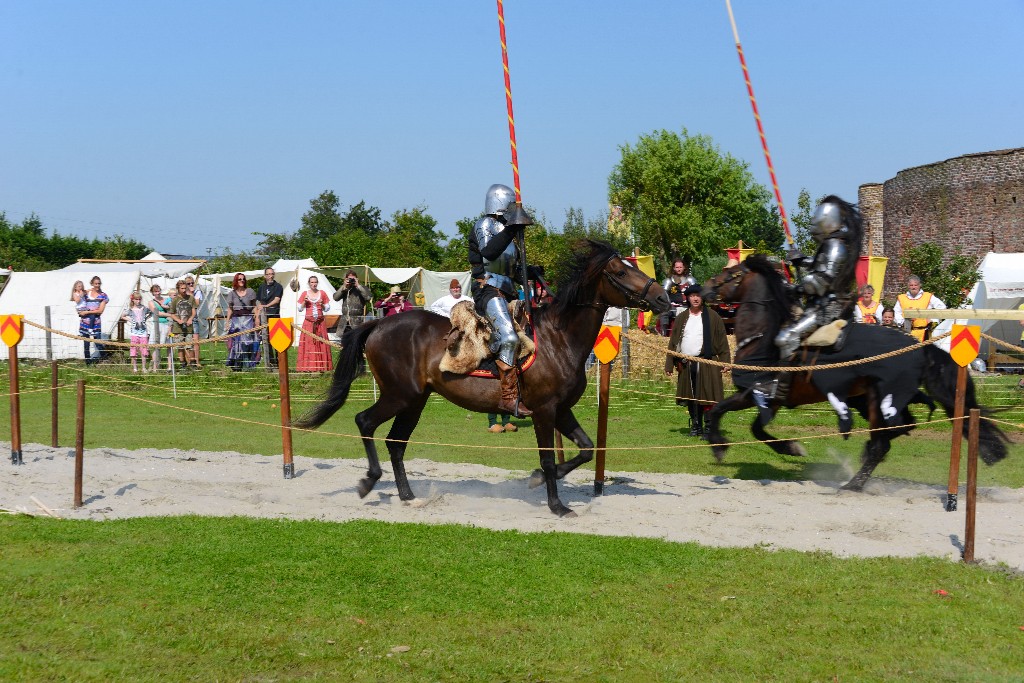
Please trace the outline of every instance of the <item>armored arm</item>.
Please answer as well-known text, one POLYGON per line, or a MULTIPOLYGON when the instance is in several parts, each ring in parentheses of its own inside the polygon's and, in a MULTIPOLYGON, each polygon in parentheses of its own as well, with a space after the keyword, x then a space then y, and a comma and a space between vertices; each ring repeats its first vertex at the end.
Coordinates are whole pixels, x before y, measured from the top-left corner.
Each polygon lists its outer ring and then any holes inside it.
POLYGON ((509 226, 505 226, 493 218, 486 216, 477 221, 474 227, 474 231, 481 256, 488 261, 495 261, 505 251, 512 242, 515 235, 515 230, 509 226))
POLYGON ((804 275, 800 282, 799 289, 808 295, 820 296, 828 292, 832 289, 833 284, 848 259, 848 248, 844 241, 839 239, 829 239, 822 243, 810 267, 810 272, 804 275))

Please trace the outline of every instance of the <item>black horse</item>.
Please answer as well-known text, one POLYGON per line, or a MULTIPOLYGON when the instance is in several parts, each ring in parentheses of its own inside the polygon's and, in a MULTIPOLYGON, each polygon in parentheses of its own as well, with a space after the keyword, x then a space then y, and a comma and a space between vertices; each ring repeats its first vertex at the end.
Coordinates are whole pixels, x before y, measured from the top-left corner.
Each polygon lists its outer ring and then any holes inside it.
MULTIPOLYGON (((535 363, 520 378, 523 401, 533 409, 533 423, 540 454, 540 468, 531 475, 530 488, 546 483, 549 510, 560 516, 576 516, 558 497, 557 480, 592 458, 593 444, 571 412, 586 387, 585 361, 593 348, 607 306, 636 307, 661 313, 670 307, 665 290, 604 243, 588 240, 578 246, 553 303, 533 311, 533 322, 538 348, 535 363), (555 465, 554 432, 556 428, 579 446, 580 452, 568 462, 555 465)), ((333 382, 326 398, 295 423, 300 427, 318 427, 344 405, 354 379, 360 374, 364 355, 380 389, 380 399, 355 417, 370 465, 358 488, 359 497, 366 497, 383 474, 373 439, 376 427, 394 417, 387 443, 400 500, 414 499, 403 464, 406 443, 416 426, 429 395, 435 391, 459 407, 478 412, 497 412, 500 384, 494 379, 442 372, 438 366, 446 350, 446 336, 451 328, 448 318, 429 312, 415 311, 370 322, 346 331, 333 382)))
MULTIPOLYGON (((914 429, 915 421, 908 408, 909 403, 938 401, 950 417, 953 413, 958 366, 944 350, 931 346, 851 367, 795 373, 787 398, 771 403, 772 415, 780 408, 828 401, 841 412, 844 406, 857 410, 873 428, 890 427, 872 432, 863 452, 861 468, 843 488, 859 491, 891 448, 891 440, 914 429), (922 384, 928 396, 920 393, 922 384)), ((763 255, 754 255, 707 282, 704 293, 709 301, 740 303, 735 321, 736 364, 767 367, 778 365, 779 355, 774 339, 781 326, 790 320, 790 294, 781 272, 763 255)), ((819 355, 810 351, 786 365, 829 364, 860 360, 915 345, 916 340, 896 329, 867 324, 855 324, 848 327, 840 350, 823 350, 819 355)), ((765 377, 766 372, 733 370, 733 380, 739 390, 708 412, 709 438, 716 460, 723 460, 727 447, 718 425, 724 413, 754 407, 752 392, 754 382, 765 377)), ((1007 438, 997 426, 983 419, 980 428, 980 456, 989 466, 1007 456, 1007 438)), ((804 456, 807 450, 794 440, 775 440, 758 414, 751 427, 753 435, 780 454, 804 456)), ((973 383, 969 378, 965 402, 966 410, 978 407, 973 383)), ((953 427, 962 430, 962 423, 953 427)))

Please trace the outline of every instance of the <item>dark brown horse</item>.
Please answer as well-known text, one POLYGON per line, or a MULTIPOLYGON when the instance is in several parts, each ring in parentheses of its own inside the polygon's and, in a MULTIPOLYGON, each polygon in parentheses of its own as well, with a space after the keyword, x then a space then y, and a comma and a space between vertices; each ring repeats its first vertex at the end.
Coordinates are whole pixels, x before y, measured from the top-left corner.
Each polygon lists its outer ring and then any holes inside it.
MULTIPOLYGON (((952 417, 955 397, 956 365, 947 352, 932 346, 846 368, 795 373, 788 396, 784 401, 774 400, 771 406, 773 415, 778 409, 828 401, 836 406, 838 402, 858 411, 873 429, 884 427, 895 428, 872 431, 862 456, 862 467, 843 488, 859 491, 890 449, 892 439, 913 429, 915 421, 907 406, 915 402, 932 403, 935 398, 952 417), (923 384, 928 395, 919 391, 923 384)), ((740 303, 735 320, 736 349, 735 364, 767 367, 778 365, 779 353, 773 338, 790 317, 791 299, 780 272, 763 256, 755 255, 708 281, 704 291, 707 300, 740 303)), ((860 360, 914 345, 916 340, 896 329, 867 324, 855 324, 850 327, 841 350, 823 352, 815 358, 818 365, 860 360)), ((728 446, 719 428, 724 413, 753 407, 753 384, 775 373, 733 370, 733 379, 738 391, 708 411, 709 441, 718 462, 724 458, 728 446)), ((979 443, 982 459, 990 465, 1006 457, 1006 437, 995 424, 982 420, 979 443)), ((789 439, 775 441, 758 414, 751 427, 753 435, 781 454, 803 456, 807 454, 801 443, 789 439)), ((978 407, 973 384, 969 379, 965 403, 967 410, 978 407)), ((811 365, 810 361, 799 356, 785 365, 811 365)))
MULTIPOLYGON (((534 429, 540 453, 540 468, 531 475, 530 488, 545 483, 549 510, 560 516, 576 516, 558 497, 557 480, 592 458, 593 444, 571 412, 586 387, 585 362, 594 344, 607 306, 632 307, 661 312, 669 308, 668 296, 660 286, 622 258, 607 244, 588 240, 578 247, 554 302, 533 312, 538 351, 535 362, 520 379, 524 403, 532 408, 534 429), (557 466, 553 449, 555 428, 579 446, 579 454, 557 466)), ((458 406, 476 412, 496 412, 499 399, 498 380, 440 372, 439 363, 446 351, 446 336, 450 329, 449 319, 430 312, 414 311, 370 322, 346 332, 331 388, 326 399, 297 421, 297 427, 318 427, 343 406, 354 379, 360 374, 364 354, 379 387, 380 399, 355 417, 370 465, 357 490, 361 498, 368 494, 383 474, 373 439, 377 427, 394 417, 387 443, 400 500, 414 499, 403 464, 406 446, 430 394, 436 392, 458 406)))

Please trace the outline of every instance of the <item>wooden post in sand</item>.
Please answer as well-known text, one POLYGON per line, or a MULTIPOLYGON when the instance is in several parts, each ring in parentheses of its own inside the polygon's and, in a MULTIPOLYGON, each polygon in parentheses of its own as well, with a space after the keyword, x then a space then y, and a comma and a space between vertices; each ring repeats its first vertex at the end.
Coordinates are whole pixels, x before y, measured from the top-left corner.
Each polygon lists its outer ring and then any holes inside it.
POLYGON ((957 510, 958 481, 962 440, 964 435, 964 421, 965 399, 969 364, 977 358, 980 342, 980 327, 976 325, 954 325, 951 330, 950 355, 959 367, 957 377, 952 432, 951 454, 947 493, 946 511, 951 512, 957 510))
POLYGON ((75 443, 74 501, 72 506, 79 509, 82 505, 82 488, 84 457, 85 406, 85 380, 77 380, 76 434, 75 443))
POLYGON ((294 479, 294 468, 292 448, 292 436, 290 412, 290 396, 288 366, 288 351, 291 347, 293 336, 293 318, 271 318, 267 320, 270 343, 278 353, 279 391, 281 406, 282 441, 283 447, 283 474, 285 479, 294 479))
POLYGON ((599 398, 598 421, 596 450, 595 473, 594 492, 595 496, 603 494, 605 474, 605 461, 607 441, 607 432, 609 401, 610 363, 600 362, 599 398))
POLYGON ((976 510, 977 476, 979 441, 980 409, 971 409, 969 421, 966 496, 967 503, 963 560, 967 562, 974 562, 976 510))
POLYGON ((0 315, 0 337, 8 347, 9 357, 9 389, 11 424, 11 464, 16 465, 22 465, 23 461, 21 445, 20 414, 20 388, 19 383, 17 346, 23 336, 23 315, 0 315))
POLYGON ((57 361, 51 361, 51 447, 55 448, 58 447, 58 408, 59 404, 58 395, 58 365, 57 361))

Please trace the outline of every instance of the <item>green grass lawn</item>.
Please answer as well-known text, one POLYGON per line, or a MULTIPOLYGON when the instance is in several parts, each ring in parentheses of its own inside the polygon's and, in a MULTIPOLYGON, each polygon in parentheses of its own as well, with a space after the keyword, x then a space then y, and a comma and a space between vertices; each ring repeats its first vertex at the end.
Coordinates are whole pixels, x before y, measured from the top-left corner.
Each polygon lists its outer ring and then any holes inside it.
POLYGON ((198 518, 138 519, 99 523, 18 517, 0 518, 0 558, 6 579, 0 602, 0 680, 178 680, 539 681, 859 681, 863 680, 1018 681, 1024 678, 1024 579, 1001 572, 934 559, 840 559, 821 553, 707 548, 655 540, 491 531, 452 526, 198 518))
MULTIPOLYGON (((839 559, 825 553, 711 548, 646 539, 488 531, 469 527, 183 517, 91 522, 0 515, 0 562, 7 580, 0 598, 0 680, 489 681, 852 681, 856 680, 1011 681, 1024 680, 1024 578, 1009 572, 934 559, 839 559)), ((137 377, 104 366, 86 375, 80 364, 63 365, 61 382, 88 379, 86 446, 228 450, 275 455, 281 452, 276 376, 265 372, 231 373, 209 364, 202 372, 178 376, 176 398, 168 375, 137 377)), ((685 411, 673 405, 671 384, 654 380, 612 383, 608 468, 621 471, 687 472, 753 479, 845 478, 844 461, 856 462, 864 437, 811 439, 834 431, 832 411, 818 407, 782 413, 773 427, 779 435, 803 436, 811 454, 806 459, 779 457, 762 445, 735 446, 724 464, 716 464, 707 446, 684 435, 685 411)), ((517 434, 486 433, 486 418, 432 398, 408 456, 530 470, 538 462, 529 420, 517 434)), ((940 423, 898 440, 877 475, 945 486, 950 428, 940 423)), ((361 379, 344 409, 318 432, 295 434, 296 454, 317 457, 364 457, 358 440, 336 434, 354 434, 353 414, 371 404, 373 387, 361 379)), ((49 443, 50 423, 47 367, 23 367, 23 441, 49 443)), ((1024 486, 1023 446, 1015 443, 1006 462, 979 470, 981 485, 1024 486)), ((1009 377, 979 384, 983 402, 1006 409, 1003 418, 1021 423, 1021 401, 1009 377)), ((324 391, 330 378, 293 376, 295 415, 324 391)), ((60 444, 73 445, 75 392, 60 390, 60 444)), ((596 398, 591 387, 576 411, 591 436, 596 433, 596 398)), ((749 440, 751 412, 731 416, 725 425, 734 439, 749 440)), ((9 434, 9 414, 1 410, 0 429, 9 434)))

